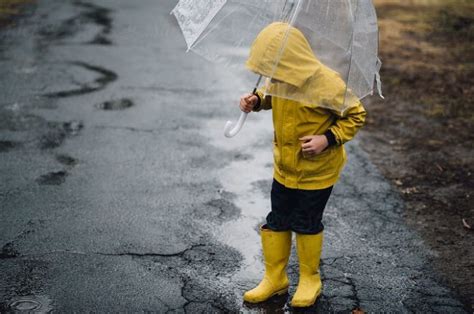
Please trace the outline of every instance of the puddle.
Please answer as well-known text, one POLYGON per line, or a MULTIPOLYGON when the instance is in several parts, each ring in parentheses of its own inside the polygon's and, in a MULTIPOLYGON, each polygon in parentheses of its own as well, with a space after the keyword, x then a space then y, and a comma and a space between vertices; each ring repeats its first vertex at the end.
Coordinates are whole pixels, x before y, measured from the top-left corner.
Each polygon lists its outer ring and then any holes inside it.
POLYGON ((65 171, 63 170, 55 172, 51 172, 41 176, 36 179, 36 182, 41 185, 60 185, 65 182, 66 176, 69 174, 65 171))
MULTIPOLYGON (((262 304, 258 304, 244 303, 242 307, 242 312, 252 312, 264 314, 265 313, 273 314, 274 313, 292 313, 288 304, 289 295, 287 292, 286 294, 279 296, 278 295, 271 298, 264 302, 264 307, 262 304)), ((304 309, 299 312, 297 308, 292 311, 295 313, 319 313, 317 312, 311 311, 311 309, 304 309)))
POLYGON ((52 305, 52 301, 47 296, 35 295, 29 295, 27 296, 21 296, 17 297, 10 301, 8 305, 6 310, 7 312, 22 313, 50 313, 53 309, 52 305))
POLYGON ((122 99, 106 101, 102 103, 97 105, 97 108, 108 111, 110 110, 114 111, 115 110, 122 110, 127 109, 133 106, 134 104, 130 99, 124 98, 122 99))
POLYGON ((272 150, 272 131, 271 114, 261 114, 250 117, 241 132, 233 138, 229 139, 223 136, 224 119, 208 120, 207 124, 202 128, 203 135, 210 139, 210 144, 220 149, 233 152, 235 157, 226 167, 216 170, 223 190, 235 196, 232 200, 233 204, 241 210, 241 215, 236 219, 224 222, 215 232, 215 238, 238 250, 244 256, 241 268, 235 273, 230 281, 235 288, 236 297, 241 300, 243 291, 253 286, 261 277, 264 269, 261 259, 261 245, 258 230, 259 225, 263 222, 270 209, 269 190, 267 194, 262 193, 262 182, 271 182, 274 168, 266 166, 273 163, 272 150))

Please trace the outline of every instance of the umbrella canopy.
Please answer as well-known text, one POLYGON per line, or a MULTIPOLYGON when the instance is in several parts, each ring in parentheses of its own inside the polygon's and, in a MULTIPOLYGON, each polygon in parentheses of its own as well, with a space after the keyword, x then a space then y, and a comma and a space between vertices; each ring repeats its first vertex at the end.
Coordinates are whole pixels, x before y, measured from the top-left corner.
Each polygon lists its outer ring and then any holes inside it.
POLYGON ((378 48, 378 31, 376 13, 371 0, 215 0, 203 1, 181 0, 172 12, 175 16, 183 33, 188 49, 211 61, 238 68, 246 65, 248 69, 267 78, 261 89, 266 94, 296 100, 337 111, 341 114, 367 95, 373 94, 374 83, 378 81, 378 91, 381 96, 379 73, 381 63, 377 56, 378 48), (284 70, 292 68, 293 72, 284 70), (288 75, 281 76, 283 72, 288 75))

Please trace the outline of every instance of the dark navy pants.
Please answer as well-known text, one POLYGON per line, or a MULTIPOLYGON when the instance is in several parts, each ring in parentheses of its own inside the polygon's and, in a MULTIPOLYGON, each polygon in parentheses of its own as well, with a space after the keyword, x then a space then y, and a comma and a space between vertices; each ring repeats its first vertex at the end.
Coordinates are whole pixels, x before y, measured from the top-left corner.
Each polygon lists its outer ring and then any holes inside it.
POLYGON ((281 184, 274 179, 271 192, 271 210, 266 219, 268 228, 274 231, 284 231, 291 230, 297 233, 306 234, 316 234, 321 232, 324 228, 322 222, 322 218, 324 209, 332 191, 332 186, 328 188, 319 190, 310 190, 290 189, 281 184))

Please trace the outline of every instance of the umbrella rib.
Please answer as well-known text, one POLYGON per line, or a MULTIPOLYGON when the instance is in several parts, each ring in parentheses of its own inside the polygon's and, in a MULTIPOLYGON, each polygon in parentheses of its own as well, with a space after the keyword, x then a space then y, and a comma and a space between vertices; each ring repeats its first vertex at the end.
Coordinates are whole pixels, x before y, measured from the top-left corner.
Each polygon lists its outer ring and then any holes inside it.
MULTIPOLYGON (((273 77, 276 71, 278 65, 283 54, 284 48, 290 32, 290 28, 288 28, 279 51, 275 60, 275 64, 274 64, 272 72, 271 77, 273 77)), ((300 8, 301 4, 301 0, 296 0, 298 1, 292 17, 291 18, 288 24, 292 27, 293 27, 295 20, 300 8)))
MULTIPOLYGON (((347 74, 347 78, 345 98, 347 97, 347 85, 350 79, 352 64, 353 57, 352 50, 353 52, 354 39, 355 35, 354 37, 355 32, 354 27, 356 24, 356 23, 355 19, 357 15, 357 11, 354 13, 356 13, 354 16, 352 13, 352 7, 350 1, 350 0, 349 1, 350 11, 352 16, 353 16, 352 32, 351 37, 350 56, 349 66, 347 74)), ((358 2, 357 0, 356 5, 357 5, 356 10, 358 9, 358 2)), ((344 98, 344 102, 345 104, 345 100, 344 98)))

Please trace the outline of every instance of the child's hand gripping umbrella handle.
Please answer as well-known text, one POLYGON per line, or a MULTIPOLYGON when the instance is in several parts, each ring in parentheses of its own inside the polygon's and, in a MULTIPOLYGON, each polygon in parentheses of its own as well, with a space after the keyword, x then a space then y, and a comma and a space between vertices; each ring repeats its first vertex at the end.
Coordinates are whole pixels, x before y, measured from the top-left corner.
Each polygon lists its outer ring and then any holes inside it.
POLYGON ((230 138, 236 135, 241 129, 247 117, 248 113, 242 112, 236 124, 232 123, 232 121, 227 121, 224 128, 224 135, 229 138, 230 138))
MULTIPOLYGON (((227 121, 224 128, 224 135, 228 138, 234 137, 241 129, 243 126, 246 120, 248 113, 244 112, 242 112, 236 124, 234 125, 231 121, 227 121)), ((252 94, 256 95, 257 88, 262 78, 262 76, 260 75, 254 89, 253 90, 252 94)))

